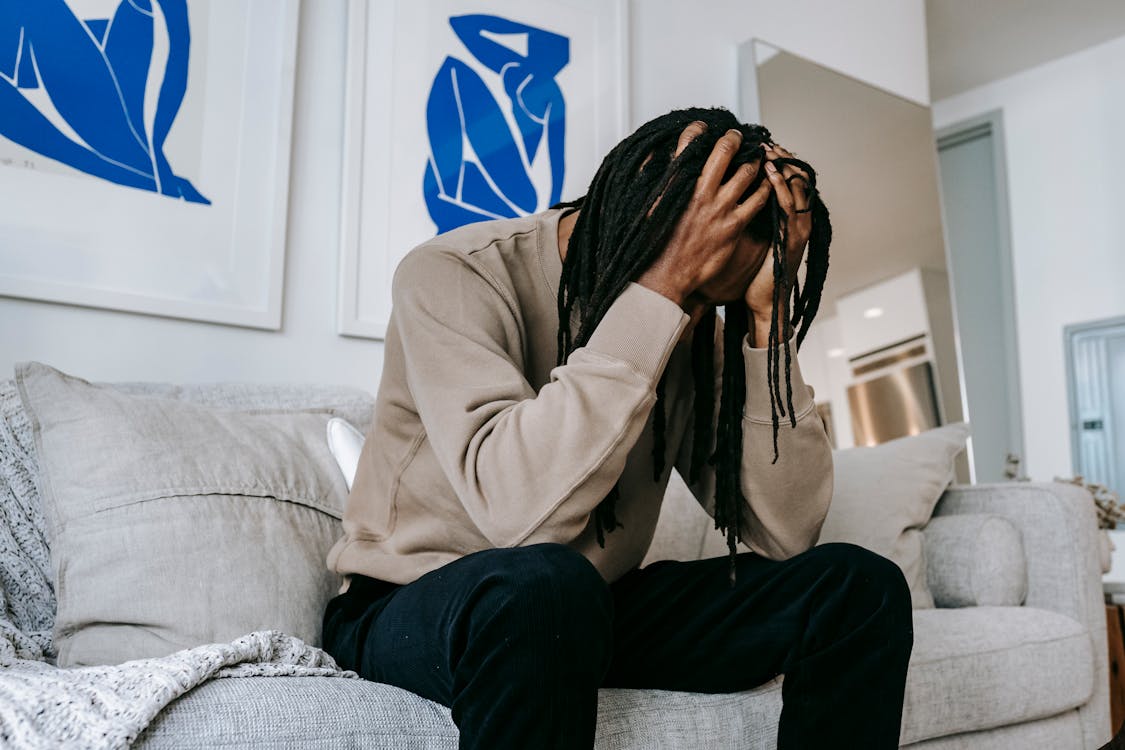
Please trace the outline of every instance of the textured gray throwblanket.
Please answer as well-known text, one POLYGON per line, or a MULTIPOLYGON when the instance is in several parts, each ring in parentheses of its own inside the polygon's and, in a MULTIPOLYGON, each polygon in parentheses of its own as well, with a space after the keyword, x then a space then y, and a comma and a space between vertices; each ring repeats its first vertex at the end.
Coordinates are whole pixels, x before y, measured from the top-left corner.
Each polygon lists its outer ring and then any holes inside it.
POLYGON ((223 677, 270 676, 323 676, 358 677, 354 672, 341 671, 326 652, 277 631, 254 632, 226 644, 204 645, 159 658, 139 660, 115 666, 61 669, 54 666, 51 633, 56 604, 51 581, 49 550, 44 533, 45 526, 36 485, 37 465, 30 426, 12 380, 0 382, 0 746, 7 748, 126 748, 167 704, 208 680, 223 677))

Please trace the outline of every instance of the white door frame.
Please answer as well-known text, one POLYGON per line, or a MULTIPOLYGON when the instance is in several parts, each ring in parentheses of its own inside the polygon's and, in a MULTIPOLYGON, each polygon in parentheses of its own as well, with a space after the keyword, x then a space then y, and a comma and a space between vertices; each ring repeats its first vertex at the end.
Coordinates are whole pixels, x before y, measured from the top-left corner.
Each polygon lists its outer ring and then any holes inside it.
MULTIPOLYGON (((1021 460, 1026 467, 1026 448, 1023 428, 1018 333, 1011 239, 1006 153, 1002 111, 997 109, 958 122, 935 131, 937 151, 986 134, 992 136, 993 168, 995 178, 997 222, 997 247, 1001 279, 999 292, 1001 300, 1004 356, 1009 366, 1007 394, 1010 433, 1021 460)), ((946 261, 953 304, 964 419, 971 423, 970 407, 967 396, 960 336, 962 322, 958 316, 952 254, 946 230, 946 261)), ((947 226, 943 200, 943 226, 947 226)))

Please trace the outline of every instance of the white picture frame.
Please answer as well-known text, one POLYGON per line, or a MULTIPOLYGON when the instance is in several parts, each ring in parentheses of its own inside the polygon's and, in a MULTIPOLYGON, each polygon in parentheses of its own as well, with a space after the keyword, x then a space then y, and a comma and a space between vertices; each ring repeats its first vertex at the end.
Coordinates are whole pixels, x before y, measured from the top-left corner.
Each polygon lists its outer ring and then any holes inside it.
POLYGON ((339 335, 384 340, 390 315, 391 282, 396 265, 409 250, 437 234, 437 224, 426 212, 422 184, 427 160, 426 99, 443 57, 457 54, 457 39, 449 28, 449 18, 456 15, 488 14, 567 36, 570 60, 555 78, 566 99, 566 169, 561 198, 567 201, 583 195, 603 156, 626 135, 629 124, 629 30, 627 0, 488 0, 349 0, 348 15, 345 134, 338 277, 337 328, 339 335))
MULTIPOLYGON (((186 4, 154 0, 150 5, 154 32, 144 107, 149 156, 157 152, 152 139, 153 111, 171 76, 177 6, 186 13, 181 24, 190 28, 190 54, 186 54, 186 83, 164 144, 164 156, 176 176, 191 183, 187 193, 171 194, 154 166, 156 189, 121 185, 6 137, 0 125, 0 295, 271 330, 281 327, 299 0, 189 0, 186 4)), ((115 0, 65 0, 88 29, 89 37, 108 61, 112 34, 124 27, 118 16, 91 22, 102 11, 126 8, 115 0)), ((41 65, 24 97, 50 93, 49 75, 41 65)), ((58 128, 97 153, 97 143, 69 128, 71 120, 55 111, 58 128)), ((17 86, 9 77, 0 86, 17 86)), ((0 65, 0 76, 12 73, 0 65)), ((72 24, 59 33, 73 32, 72 24)))

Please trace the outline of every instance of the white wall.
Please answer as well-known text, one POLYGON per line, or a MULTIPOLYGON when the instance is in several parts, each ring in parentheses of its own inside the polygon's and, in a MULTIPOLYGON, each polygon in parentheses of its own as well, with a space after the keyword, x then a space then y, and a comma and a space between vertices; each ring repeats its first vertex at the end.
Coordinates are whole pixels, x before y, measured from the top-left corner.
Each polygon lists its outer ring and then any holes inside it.
MULTIPOLYGON (((335 333, 336 278, 342 148, 344 47, 346 27, 345 0, 319 0, 302 3, 298 61, 289 226, 282 331, 271 332, 0 297, 0 377, 6 377, 15 361, 36 359, 91 380, 247 381, 314 381, 359 385, 375 391, 382 365, 382 345, 376 341, 342 338, 335 333)), ((928 100, 923 0, 805 0, 781 4, 750 0, 698 0, 689 4, 667 0, 632 0, 632 114, 635 125, 672 108, 693 105, 723 105, 737 110, 736 44, 755 36, 847 74, 923 103, 928 100)))
POLYGON ((1031 478, 1045 479, 1072 474, 1066 388, 1063 328, 1069 324, 1125 314, 1125 211, 1125 185, 1120 176, 1125 173, 1125 76, 1125 37, 935 103, 934 127, 941 128, 992 110, 1002 109, 1011 221, 1013 265, 1026 454, 1024 468, 1031 478))

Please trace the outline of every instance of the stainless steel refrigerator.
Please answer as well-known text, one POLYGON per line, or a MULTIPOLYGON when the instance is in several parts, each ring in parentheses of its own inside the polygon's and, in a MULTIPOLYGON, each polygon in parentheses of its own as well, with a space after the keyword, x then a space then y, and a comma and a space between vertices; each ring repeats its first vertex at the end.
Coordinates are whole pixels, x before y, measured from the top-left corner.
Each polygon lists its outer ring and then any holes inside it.
POLYGON ((940 425, 939 411, 932 362, 926 361, 896 369, 868 380, 849 386, 847 391, 855 442, 856 446, 873 446, 896 438, 917 434, 940 425))

